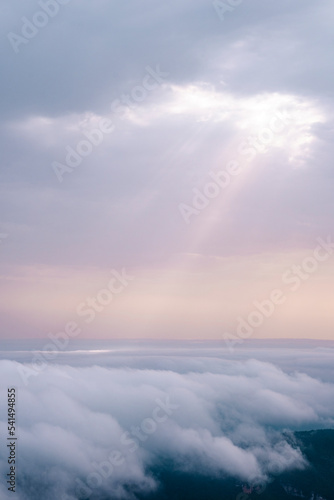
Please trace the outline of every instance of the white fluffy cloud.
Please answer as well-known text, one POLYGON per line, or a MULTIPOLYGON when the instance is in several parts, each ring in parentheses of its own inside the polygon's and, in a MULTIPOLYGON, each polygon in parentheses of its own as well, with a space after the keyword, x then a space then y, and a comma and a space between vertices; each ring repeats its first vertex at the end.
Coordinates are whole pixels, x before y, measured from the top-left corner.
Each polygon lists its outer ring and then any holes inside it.
MULTIPOLYGON (((44 490, 49 499, 75 499, 79 491, 89 491, 93 499, 103 492, 113 492, 113 498, 133 498, 128 491, 149 491, 157 487, 158 481, 151 475, 150 467, 159 464, 159 459, 170 459, 177 470, 218 477, 231 476, 244 480, 265 479, 269 474, 295 468, 303 468, 306 464, 299 450, 294 448, 283 431, 328 427, 334 424, 334 385, 298 372, 288 374, 273 364, 253 359, 242 361, 202 358, 198 355, 191 361, 199 363, 199 369, 185 370, 184 359, 173 356, 168 358, 175 370, 139 368, 119 368, 95 365, 97 358, 88 366, 50 365, 37 376, 31 377, 28 386, 23 385, 19 372, 23 365, 15 361, 1 360, 0 365, 1 378, 18 389, 18 437, 20 500, 29 500, 44 490)), ((6 435, 6 424, 2 419, 0 430, 1 435, 6 435)), ((5 473, 7 465, 3 457, 0 470, 5 473)), ((163 351, 156 351, 163 359, 163 351)))

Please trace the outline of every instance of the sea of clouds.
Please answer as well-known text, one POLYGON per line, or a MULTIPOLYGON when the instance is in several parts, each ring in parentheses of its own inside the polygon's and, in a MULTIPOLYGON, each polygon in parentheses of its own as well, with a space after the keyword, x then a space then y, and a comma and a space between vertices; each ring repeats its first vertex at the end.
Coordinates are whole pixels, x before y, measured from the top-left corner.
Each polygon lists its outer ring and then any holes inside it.
MULTIPOLYGON (((6 447, 7 425, 6 400, 8 387, 17 387, 17 500, 27 500, 41 498, 71 500, 82 498, 135 499, 137 493, 146 494, 160 487, 151 470, 163 463, 169 463, 175 470, 212 477, 234 477, 241 481, 265 482, 269 476, 286 470, 308 467, 301 452, 293 443, 291 431, 334 427, 334 378, 332 374, 334 351, 333 346, 296 343, 267 344, 249 343, 231 354, 218 343, 189 343, 129 344, 98 345, 95 349, 79 347, 59 354, 57 359, 43 367, 39 373, 24 379, 22 373, 31 366, 29 361, 34 353, 26 349, 19 351, 7 346, 0 357, 1 403, 0 435, 1 439, 0 470, 3 478, 8 471, 6 447)), ((5 500, 13 495, 2 480, 0 487, 0 497, 5 500)))

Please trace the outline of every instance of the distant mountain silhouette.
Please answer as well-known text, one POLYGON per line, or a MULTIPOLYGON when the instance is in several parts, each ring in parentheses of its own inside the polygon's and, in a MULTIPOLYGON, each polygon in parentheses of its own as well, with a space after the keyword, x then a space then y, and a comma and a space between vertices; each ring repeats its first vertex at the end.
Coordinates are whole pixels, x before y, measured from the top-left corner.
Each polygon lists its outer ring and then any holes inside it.
POLYGON ((310 500, 334 500, 334 430, 318 430, 314 431, 296 432, 290 437, 290 444, 301 449, 304 456, 310 464, 306 469, 287 472, 271 478, 271 482, 264 487, 257 487, 253 485, 244 483, 232 478, 218 479, 199 475, 189 474, 175 470, 172 463, 165 461, 151 471, 153 476, 162 484, 160 490, 147 496, 137 495, 138 500, 275 500, 295 500, 299 499, 310 500))

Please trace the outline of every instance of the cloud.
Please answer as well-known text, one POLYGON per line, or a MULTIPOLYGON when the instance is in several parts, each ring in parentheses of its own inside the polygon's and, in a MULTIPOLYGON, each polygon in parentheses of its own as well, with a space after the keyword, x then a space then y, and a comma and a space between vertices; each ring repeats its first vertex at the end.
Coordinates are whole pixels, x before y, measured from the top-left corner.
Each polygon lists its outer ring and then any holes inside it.
MULTIPOLYGON (((58 328, 69 307, 67 297, 76 295, 75 279, 64 285, 54 277, 49 286, 53 293, 36 292, 35 284, 8 290, 8 277, 25 273, 28 267, 36 276, 41 265, 55 276, 67 269, 126 267, 135 268, 160 289, 155 296, 142 289, 141 299, 129 305, 125 315, 132 319, 138 303, 145 315, 167 310, 168 322, 162 313, 160 336, 184 334, 189 337, 217 336, 221 311, 205 329, 204 320, 221 297, 227 305, 223 320, 230 326, 239 313, 230 317, 239 302, 229 305, 235 289, 241 288, 250 304, 254 296, 248 294, 249 280, 230 280, 227 301, 218 293, 211 304, 201 297, 201 305, 189 295, 183 304, 176 295, 164 303, 170 282, 161 284, 160 274, 178 272, 180 260, 189 269, 184 255, 199 255, 204 259, 227 257, 245 258, 270 253, 274 263, 280 253, 292 254, 313 249, 317 237, 329 235, 332 229, 333 199, 332 135, 333 121, 331 54, 333 7, 329 0, 316 5, 312 0, 243 2, 221 21, 210 2, 203 0, 172 1, 166 5, 147 0, 122 3, 99 0, 94 3, 76 0, 63 3, 56 16, 15 54, 5 34, 22 30, 22 17, 32 19, 43 0, 37 2, 13 0, 4 10, 1 20, 3 36, 0 52, 3 75, 1 83, 3 105, 0 124, 2 160, 0 176, 0 233, 9 235, 1 244, 1 272, 0 293, 18 307, 7 312, 0 337, 44 334, 45 330, 58 328), (180 204, 193 205, 196 188, 202 193, 216 172, 223 171, 230 162, 239 162, 242 171, 187 225, 180 213, 180 204), (60 183, 53 169, 54 162, 65 163, 68 148, 76 149, 87 133, 96 128, 101 119, 111 119, 115 127, 60 183), (149 66, 169 74, 161 84, 127 106, 126 101, 143 83, 149 66), (263 147, 268 134, 268 127, 278 112, 288 116, 287 126, 263 147), (25 305, 34 301, 39 313, 25 311, 25 305), (201 321, 192 322, 192 311, 203 311, 201 321), (244 145, 254 159, 248 163, 244 145), (40 313, 39 301, 43 300, 45 314, 40 313), (172 301, 177 302, 170 315, 172 301), (122 102, 115 110, 115 100, 122 102)), ((295 303, 296 314, 272 328, 276 337, 284 324, 290 325, 284 335, 314 336, 318 328, 324 338, 332 335, 330 304, 330 272, 319 286, 295 303), (316 309, 312 322, 308 316, 316 309)), ((199 260, 191 266, 191 278, 196 273, 204 291, 215 287, 199 260)), ((132 338, 133 327, 118 323, 113 330, 132 338)), ((267 276, 275 274, 275 263, 266 272, 267 276)), ((211 275, 220 276, 219 263, 211 275)), ((148 333, 144 326, 138 335, 148 333)))
MULTIPOLYGON (((158 487, 159 481, 152 474, 152 467, 159 465, 161 460, 168 460, 176 470, 217 477, 233 477, 245 480, 266 480, 270 474, 308 466, 299 450, 292 446, 286 431, 330 427, 334 424, 334 385, 299 372, 286 373, 273 364, 255 359, 243 361, 203 357, 192 349, 193 356, 188 367, 184 357, 169 356, 167 364, 173 363, 174 369, 148 369, 151 363, 146 347, 131 358, 144 363, 143 368, 126 367, 123 350, 108 358, 96 352, 88 366, 50 365, 39 375, 30 377, 28 386, 23 385, 19 372, 25 366, 15 361, 1 360, 0 365, 1 377, 6 383, 18 387, 18 426, 20 465, 20 500, 28 500, 36 495, 39 487, 46 490, 48 498, 75 498, 75 489, 79 484, 96 492, 113 492, 114 498, 133 498, 127 490, 147 492, 158 487), (107 366, 120 355, 124 367, 107 366), (110 460, 116 463, 112 468, 110 460), (104 469, 106 476, 101 479, 104 469)), ((6 435, 6 423, 2 420, 0 432, 6 435)), ((164 352, 155 349, 156 361, 164 352)), ((6 470, 6 463, 3 458, 0 469, 6 470)), ((81 353, 77 359, 85 362, 81 353)))

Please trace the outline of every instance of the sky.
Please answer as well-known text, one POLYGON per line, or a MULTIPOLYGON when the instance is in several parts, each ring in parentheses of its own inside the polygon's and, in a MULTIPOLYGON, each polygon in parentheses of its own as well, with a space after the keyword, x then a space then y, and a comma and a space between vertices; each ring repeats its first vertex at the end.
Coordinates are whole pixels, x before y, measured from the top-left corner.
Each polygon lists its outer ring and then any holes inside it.
POLYGON ((330 0, 235 1, 175 0, 168 1, 60 0, 15 1, 2 5, 0 51, 2 73, 0 133, 1 149, 0 288, 1 338, 43 338, 64 330, 70 321, 78 324, 80 338, 220 339, 227 344, 249 338, 293 338, 334 339, 333 294, 334 260, 333 201, 333 73, 332 58, 334 7, 330 0))

